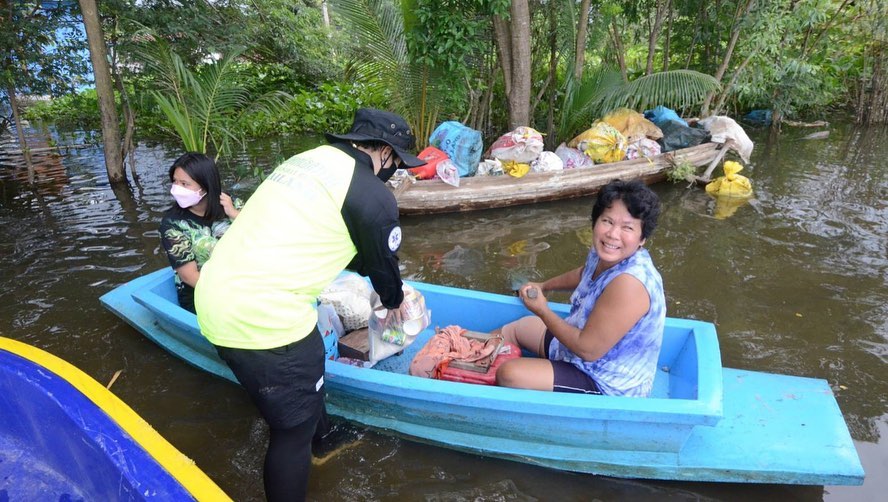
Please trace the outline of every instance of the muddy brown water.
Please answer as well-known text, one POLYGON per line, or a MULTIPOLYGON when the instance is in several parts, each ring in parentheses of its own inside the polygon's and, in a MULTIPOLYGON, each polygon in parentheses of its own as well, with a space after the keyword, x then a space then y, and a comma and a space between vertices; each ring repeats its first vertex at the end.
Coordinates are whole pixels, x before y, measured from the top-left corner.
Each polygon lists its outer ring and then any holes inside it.
MULTIPOLYGON (((761 131, 750 131, 757 148, 744 172, 755 188, 755 199, 737 208, 720 206, 701 189, 666 182, 655 186, 665 208, 658 228, 647 244, 665 280, 669 316, 708 320, 717 324, 724 366, 826 379, 834 390, 868 475, 863 487, 808 487, 624 480, 569 473, 456 452, 381 434, 341 420, 335 424, 342 449, 313 467, 309 497, 314 500, 740 500, 781 497, 794 500, 878 500, 888 491, 888 377, 888 169, 888 128, 858 129, 839 123, 826 140, 802 140, 811 130, 789 130, 776 139, 761 131)), ((35 190, 29 187, 13 159, 0 159, 0 335, 27 342, 66 359, 104 384, 122 370, 112 390, 237 500, 262 500, 261 464, 268 432, 241 388, 201 372, 163 351, 99 305, 98 297, 123 282, 168 265, 159 245, 158 222, 171 202, 166 181, 167 167, 179 153, 174 145, 141 144, 138 151, 139 184, 130 191, 114 190, 108 185, 100 149, 79 149, 59 158, 42 158, 35 190)), ((508 209, 403 219, 404 242, 400 256, 405 278, 509 294, 513 276, 546 278, 582 263, 588 245, 591 198, 508 209)), ((320 141, 309 136, 298 141, 256 142, 249 153, 223 167, 225 184, 235 194, 246 198, 258 183, 254 178, 238 179, 231 164, 252 162, 265 168, 320 141)))

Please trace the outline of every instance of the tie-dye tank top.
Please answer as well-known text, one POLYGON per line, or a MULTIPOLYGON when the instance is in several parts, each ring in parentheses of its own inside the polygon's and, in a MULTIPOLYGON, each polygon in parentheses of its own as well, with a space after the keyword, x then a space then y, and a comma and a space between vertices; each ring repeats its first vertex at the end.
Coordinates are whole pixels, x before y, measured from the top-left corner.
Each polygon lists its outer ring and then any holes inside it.
POLYGON ((549 359, 571 363, 592 378, 604 395, 643 397, 649 396, 652 388, 662 341, 665 318, 665 299, 661 276, 655 267, 647 250, 643 248, 624 260, 603 272, 593 280, 592 276, 600 259, 593 248, 588 255, 580 283, 570 298, 571 310, 565 321, 578 329, 582 329, 598 298, 609 283, 620 274, 629 274, 643 283, 650 297, 650 307, 647 313, 631 328, 629 332, 598 360, 585 361, 563 346, 556 338, 549 347, 549 359))

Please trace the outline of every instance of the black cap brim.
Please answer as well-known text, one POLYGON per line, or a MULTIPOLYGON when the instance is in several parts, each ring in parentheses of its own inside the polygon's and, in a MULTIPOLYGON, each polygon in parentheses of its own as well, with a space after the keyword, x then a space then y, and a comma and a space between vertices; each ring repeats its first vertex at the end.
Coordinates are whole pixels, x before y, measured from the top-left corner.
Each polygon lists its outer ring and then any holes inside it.
POLYGON ((363 134, 357 133, 338 134, 324 133, 328 142, 345 141, 380 141, 390 146, 395 152, 401 160, 404 166, 411 168, 425 165, 427 162, 386 141, 379 138, 363 134))

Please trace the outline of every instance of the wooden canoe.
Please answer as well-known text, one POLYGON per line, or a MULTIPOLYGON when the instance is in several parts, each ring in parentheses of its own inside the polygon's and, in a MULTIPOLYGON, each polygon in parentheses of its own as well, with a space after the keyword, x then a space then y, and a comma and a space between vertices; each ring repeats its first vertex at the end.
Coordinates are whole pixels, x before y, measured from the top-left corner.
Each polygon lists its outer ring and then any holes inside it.
POLYGON ((161 436, 129 407, 103 386, 74 366, 40 349, 8 338, 0 337, 0 500, 231 500, 195 464, 161 436))
POLYGON ((602 186, 615 179, 631 180, 639 179, 649 184, 665 180, 665 171, 673 165, 688 162, 696 167, 713 166, 723 158, 728 148, 719 143, 707 143, 697 146, 666 153, 648 158, 642 158, 592 166, 587 168, 567 169, 561 171, 538 173, 531 172, 519 179, 509 176, 482 176, 461 178, 459 187, 454 187, 436 179, 407 182, 394 189, 398 203, 401 215, 414 215, 471 211, 574 198, 594 195, 602 186))
MULTIPOLYGON (((864 473, 843 416, 826 380, 722 368, 715 326, 702 321, 667 318, 652 397, 644 398, 581 395, 504 388, 414 377, 408 374, 409 362, 433 334, 433 329, 424 330, 402 354, 389 357, 367 369, 328 359, 325 383, 329 413, 381 430, 443 447, 559 469, 619 477, 695 481, 748 482, 821 485, 862 484, 864 473)), ((174 355, 220 377, 236 381, 207 340, 201 335, 194 315, 178 307, 171 268, 167 268, 130 281, 101 297, 103 305, 174 355)), ((437 326, 457 325, 483 333, 528 313, 516 297, 413 282, 409 283, 422 293, 437 326)), ((551 304, 554 311, 566 316, 569 305, 551 304)))

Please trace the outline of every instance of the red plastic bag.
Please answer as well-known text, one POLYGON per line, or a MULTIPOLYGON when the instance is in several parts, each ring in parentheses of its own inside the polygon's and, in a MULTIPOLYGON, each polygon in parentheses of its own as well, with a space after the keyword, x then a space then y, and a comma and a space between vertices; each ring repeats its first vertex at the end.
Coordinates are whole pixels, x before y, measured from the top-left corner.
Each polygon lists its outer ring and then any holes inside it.
POLYGON ((436 177, 436 170, 438 163, 449 158, 447 154, 441 150, 433 146, 429 146, 419 153, 418 158, 427 162, 425 165, 409 169, 407 170, 418 179, 430 179, 436 177))

